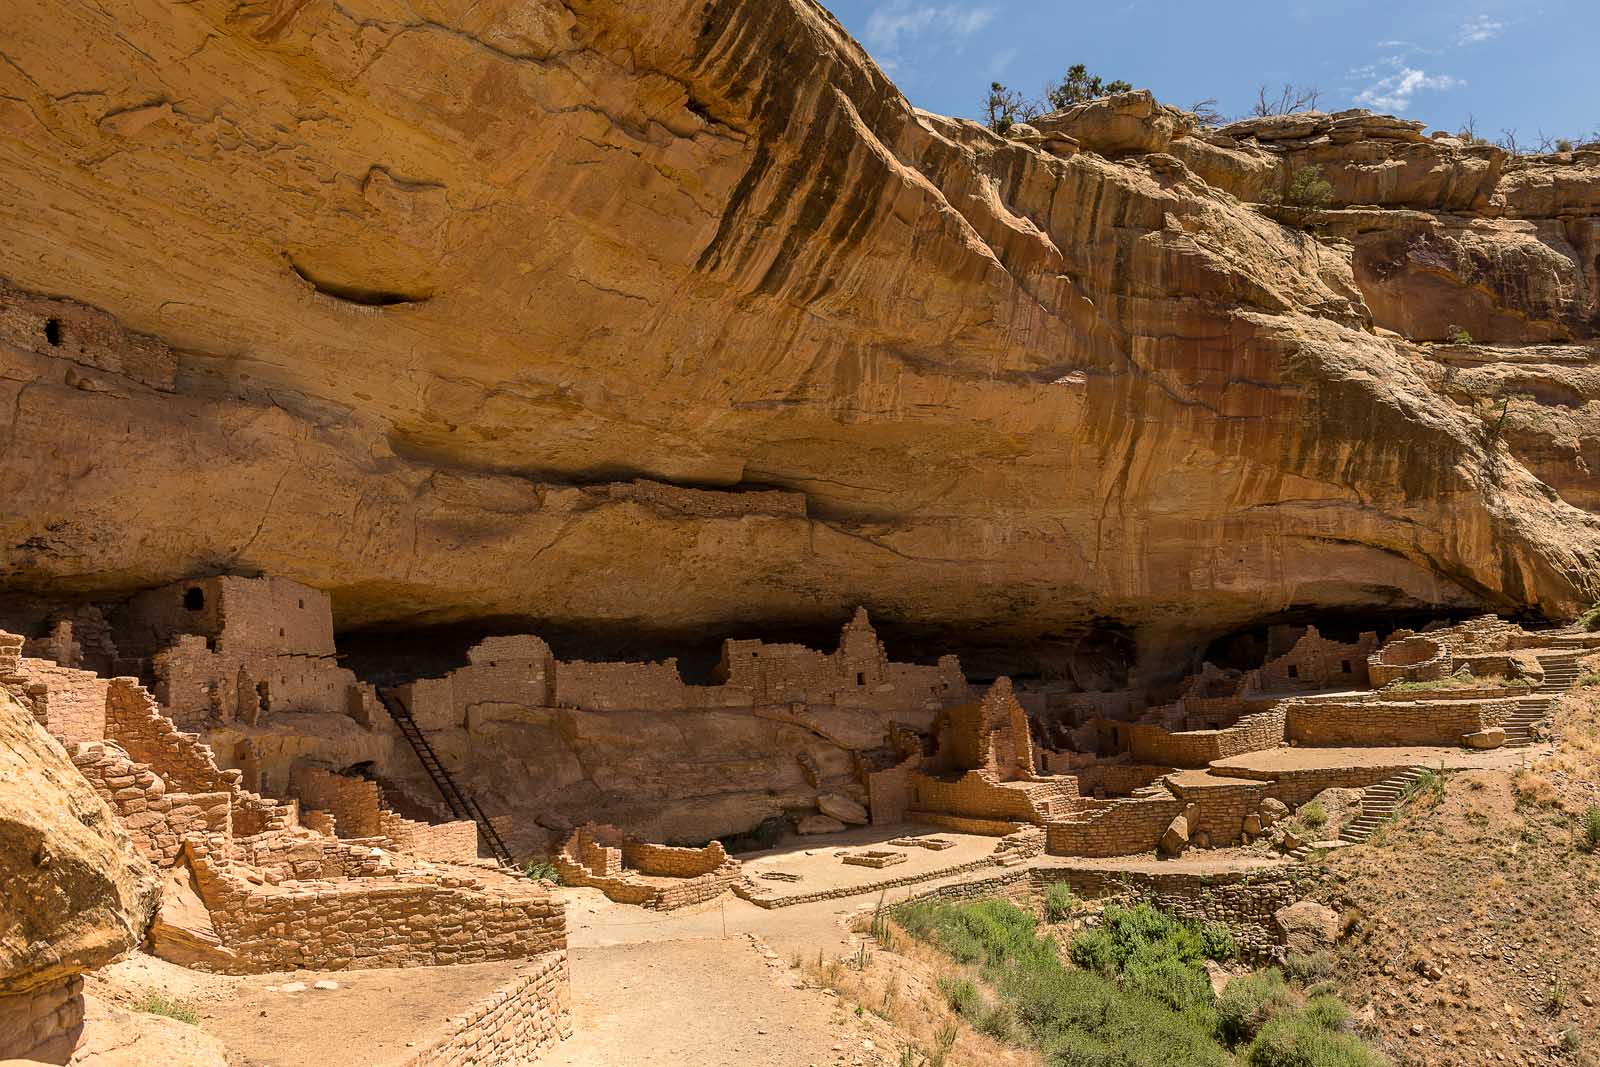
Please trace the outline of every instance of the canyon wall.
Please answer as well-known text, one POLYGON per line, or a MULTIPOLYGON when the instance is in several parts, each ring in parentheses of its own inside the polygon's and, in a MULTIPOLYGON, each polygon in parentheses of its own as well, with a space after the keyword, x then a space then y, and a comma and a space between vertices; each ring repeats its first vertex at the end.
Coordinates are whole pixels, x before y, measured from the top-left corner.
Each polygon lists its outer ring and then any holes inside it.
POLYGON ((1072 650, 1116 645, 1134 672, 1160 672, 1213 636, 1292 609, 1574 611, 1597 596, 1595 357, 1600 152, 1512 162, 1494 149, 1430 140, 1393 119, 1204 131, 1138 93, 1058 116, 1021 141, 914 109, 828 14, 809 0, 456 0, 67 5, 17 0, 0 73, 0 460, 0 588, 14 596, 106 598, 198 573, 264 571, 328 589, 341 627, 509 617, 717 636, 770 622, 834 620, 864 602, 886 629, 1005 643, 1072 650), (1335 191, 1316 211, 1272 203, 1295 168, 1317 164, 1335 191))

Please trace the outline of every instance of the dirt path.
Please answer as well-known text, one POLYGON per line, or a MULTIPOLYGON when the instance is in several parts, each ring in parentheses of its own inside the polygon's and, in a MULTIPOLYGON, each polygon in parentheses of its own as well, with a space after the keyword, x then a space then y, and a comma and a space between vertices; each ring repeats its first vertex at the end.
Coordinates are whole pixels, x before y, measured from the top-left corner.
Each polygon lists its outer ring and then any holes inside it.
POLYGON ((850 1015, 819 990, 795 988, 789 967, 778 958, 767 959, 746 936, 728 938, 681 940, 581 948, 573 951, 574 1036, 540 1061, 553 1067, 807 1067, 811 1065, 884 1062, 881 1049, 869 1054, 852 1030, 850 1015))

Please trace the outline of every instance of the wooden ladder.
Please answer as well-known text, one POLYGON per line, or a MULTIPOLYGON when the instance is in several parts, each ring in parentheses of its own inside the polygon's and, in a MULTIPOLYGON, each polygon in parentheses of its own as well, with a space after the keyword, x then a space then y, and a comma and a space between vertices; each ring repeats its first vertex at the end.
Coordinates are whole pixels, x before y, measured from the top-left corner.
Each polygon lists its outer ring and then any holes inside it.
POLYGON ((376 692, 401 734, 405 737, 451 811, 457 818, 473 820, 494 858, 503 866, 514 866, 514 860, 503 840, 489 819, 475 801, 461 790, 442 763, 401 697, 393 691, 379 688, 376 692))

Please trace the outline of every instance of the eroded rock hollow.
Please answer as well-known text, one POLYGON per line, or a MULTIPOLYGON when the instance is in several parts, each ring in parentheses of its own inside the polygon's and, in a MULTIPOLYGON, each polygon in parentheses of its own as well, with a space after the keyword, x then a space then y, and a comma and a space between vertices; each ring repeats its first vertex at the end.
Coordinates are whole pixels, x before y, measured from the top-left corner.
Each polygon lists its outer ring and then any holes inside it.
POLYGON ((234 4, 219 0, 152 9, 119 0, 90 9, 18 0, 0 79, 0 500, 0 581, 16 602, 106 599, 194 574, 262 572, 329 589, 340 628, 514 618, 551 630, 633 629, 697 639, 779 624, 833 626, 862 603, 883 628, 951 648, 1019 647, 1059 666, 1085 647, 1137 674, 1169 672, 1222 634, 1297 610, 1571 612, 1599 595, 1594 351, 1600 264, 1600 150, 1522 161, 1373 115, 1310 116, 1210 130, 1136 92, 1057 115, 1012 139, 913 108, 830 16, 809 0, 234 4), (1298 167, 1326 172, 1332 198, 1314 209, 1280 202, 1298 167))

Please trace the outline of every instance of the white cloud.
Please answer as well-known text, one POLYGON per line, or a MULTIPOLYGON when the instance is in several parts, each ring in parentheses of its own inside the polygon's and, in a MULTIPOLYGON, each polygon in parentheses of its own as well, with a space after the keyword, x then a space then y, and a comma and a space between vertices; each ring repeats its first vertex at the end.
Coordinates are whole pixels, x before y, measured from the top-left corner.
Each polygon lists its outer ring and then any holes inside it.
POLYGON ((1394 73, 1378 79, 1355 96, 1358 104, 1383 112, 1402 113, 1408 108, 1414 95, 1423 90, 1449 90, 1466 86, 1466 81, 1447 74, 1431 74, 1416 68, 1402 67, 1394 73))
POLYGON ((951 4, 913 3, 909 0, 890 0, 868 17, 863 36, 869 47, 887 53, 896 52, 907 40, 932 34, 959 41, 967 38, 990 24, 995 19, 995 11, 991 7, 951 4))
POLYGON ((1508 25, 1507 21, 1486 15, 1469 16, 1462 24, 1455 35, 1455 42, 1459 47, 1486 42, 1500 36, 1508 25))

